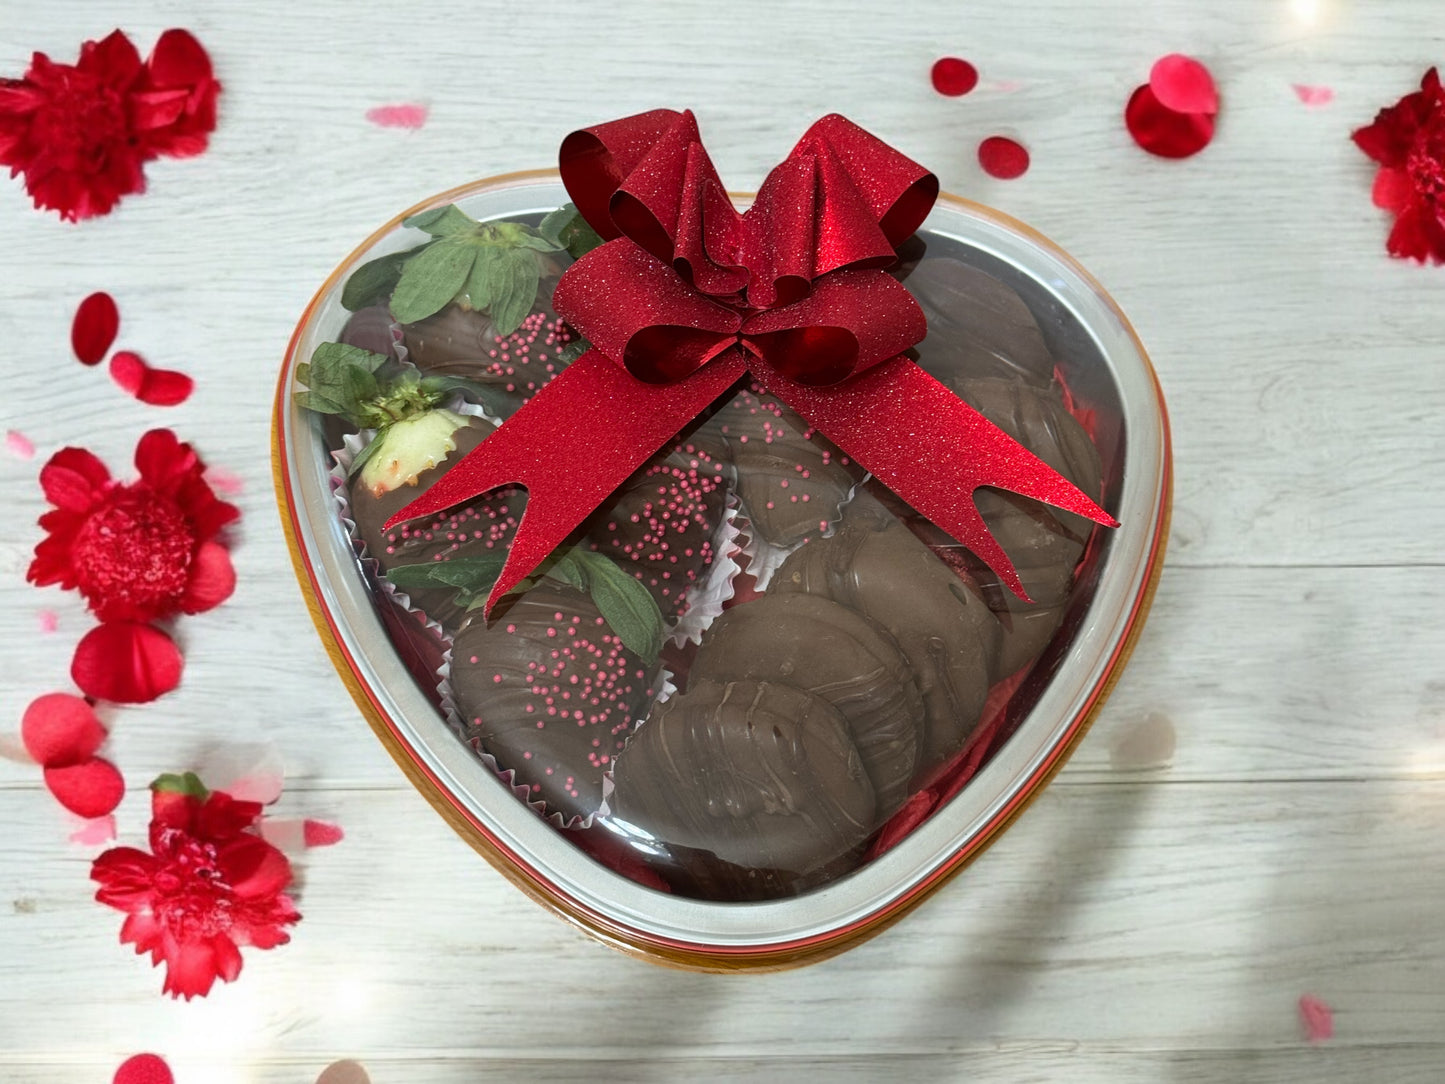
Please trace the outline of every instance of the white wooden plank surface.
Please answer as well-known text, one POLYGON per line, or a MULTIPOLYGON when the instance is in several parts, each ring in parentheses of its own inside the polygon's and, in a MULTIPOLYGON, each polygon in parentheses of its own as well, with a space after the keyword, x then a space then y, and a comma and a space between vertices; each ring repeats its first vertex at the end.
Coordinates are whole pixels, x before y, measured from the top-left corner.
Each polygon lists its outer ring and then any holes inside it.
MULTIPOLYGON (((1445 426, 1444 275, 1384 259, 1385 219, 1369 205, 1370 167, 1346 137, 1445 56, 1445 27, 1433 0, 1350 6, 1341 0, 1100 0, 1009 5, 802 3, 437 4, 364 10, 332 0, 219 5, 81 0, 45 7, 0 0, 0 74, 18 74, 36 47, 66 60, 80 41, 123 25, 144 47, 167 25, 189 25, 211 49, 226 89, 212 150, 198 159, 150 165, 151 193, 80 229, 30 211, 17 184, 0 184, 0 343, 5 343, 0 428, 24 431, 41 450, 29 463, 0 452, 0 642, 7 648, 0 731, 42 690, 65 687, 70 647, 88 625, 74 599, 22 583, 42 504, 33 480, 40 461, 63 443, 86 443, 121 470, 139 432, 166 423, 244 480, 236 598, 182 625, 187 684, 159 704, 111 711, 111 752, 135 787, 225 741, 275 740, 291 774, 282 812, 337 818, 350 833, 342 846, 308 855, 295 944, 248 958, 242 981, 190 1006, 161 1000, 158 974, 115 944, 116 918, 88 900, 87 859, 29 767, 0 762, 0 1080, 105 1081, 124 1054, 156 1048, 190 1081, 309 1081, 332 1059, 356 1057, 381 1081, 772 1079, 1056 1081, 1437 1080, 1445 1068, 1445 849, 1445 426), (267 428, 274 375, 295 317, 331 266, 375 226, 422 196, 476 176, 550 163, 560 135, 578 125, 659 105, 693 106, 725 179, 749 188, 819 113, 843 111, 936 169, 947 187, 1022 217, 1066 246, 1107 285, 1134 321, 1161 372, 1174 420, 1177 494, 1169 567, 1135 660, 1068 770, 981 862, 896 929, 832 962, 784 976, 722 977, 670 973, 606 952, 524 900, 459 842, 403 780, 356 715, 303 614, 270 495, 267 428), (1188 163, 1153 161, 1130 145, 1118 115, 1155 57, 1178 48, 1211 63, 1225 99, 1217 141, 1188 163), (170 412, 141 406, 69 359, 68 320, 79 297, 100 287, 120 300, 123 345, 198 377, 195 398, 170 412), (1035 166, 1013 183, 986 179, 971 157, 977 139, 999 131, 1025 140, 1035 166), (1178 748, 1161 768, 1128 771, 1118 749, 1154 715, 1175 731, 1178 748), (947 51, 979 62, 984 83, 966 99, 941 99, 927 85, 927 65, 947 51), (1336 1039, 1316 1049, 1304 1044, 1294 1002, 1307 991, 1336 1007, 1336 1039), (431 104, 425 130, 384 132, 363 121, 367 107, 397 100, 431 104), (1309 111, 1289 86, 1329 83, 1337 101, 1309 111), (39 610, 58 613, 59 631, 39 633, 39 610)), ((127 836, 140 837, 145 796, 135 789, 120 812, 127 836)))

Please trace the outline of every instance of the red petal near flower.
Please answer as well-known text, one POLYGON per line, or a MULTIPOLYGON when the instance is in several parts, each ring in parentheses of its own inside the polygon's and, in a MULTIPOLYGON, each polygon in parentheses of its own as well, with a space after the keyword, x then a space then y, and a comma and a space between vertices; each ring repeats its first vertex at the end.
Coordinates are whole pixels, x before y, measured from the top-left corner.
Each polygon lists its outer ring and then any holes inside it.
POLYGON ((1217 113, 1219 106, 1215 83, 1208 69, 1199 61, 1181 54, 1169 54, 1156 61, 1150 72, 1149 85, 1156 99, 1166 108, 1179 113, 1217 113))
POLYGON ((104 463, 86 449, 67 447, 54 454, 40 471, 40 482, 46 498, 59 508, 76 512, 87 511, 101 491, 105 489, 110 481, 110 474, 104 463))
POLYGON ((88 696, 120 703, 139 703, 151 701, 179 685, 183 663, 181 653, 169 636, 153 626, 129 621, 102 623, 85 635, 77 646, 71 668, 72 679, 88 696))
POLYGON ((212 67, 208 54, 196 38, 185 29, 174 28, 166 31, 159 38, 147 64, 152 83, 163 88, 191 86, 211 77, 212 67))
POLYGON ((344 837, 344 833, 340 825, 308 819, 304 821, 303 832, 304 844, 307 848, 329 846, 341 842, 344 837))
POLYGON ((216 861, 217 867, 238 898, 245 899, 262 899, 277 895, 291 882, 292 874, 290 863, 281 851, 257 836, 248 833, 238 836, 219 850, 216 861))
POLYGON ((1397 219, 1387 241, 1387 249, 1392 256, 1412 259, 1422 263, 1445 263, 1445 228, 1431 210, 1413 202, 1397 219))
POLYGON ((121 350, 111 357, 110 375, 121 388, 148 405, 173 406, 184 402, 194 389, 194 380, 184 373, 150 367, 137 353, 121 350))
POLYGON ((1214 118, 1206 114, 1184 114, 1169 109, 1159 102, 1147 83, 1136 89, 1126 107, 1125 122, 1130 134, 1138 145, 1151 154, 1169 158, 1185 158, 1197 153, 1211 142, 1214 132, 1214 118))
POLYGON ((67 693, 52 693, 37 697, 25 710, 21 724, 21 737, 26 749, 37 762, 47 768, 76 764, 93 756, 108 735, 90 704, 82 698, 67 693))
POLYGON ((57 800, 67 809, 81 817, 90 818, 104 817, 113 811, 124 796, 124 781, 119 771, 110 762, 98 757, 93 757, 80 763, 59 767, 46 768, 44 772, 45 783, 57 800))
POLYGON ((974 89, 978 82, 979 76, 976 67, 964 59, 953 57, 944 57, 935 62, 931 70, 931 79, 934 89, 939 93, 946 96, 962 96, 974 89))
MULTIPOLYGON (((96 893, 96 901, 122 911, 135 912, 147 907, 153 887, 151 881, 157 862, 153 855, 132 847, 116 847, 102 853, 92 862, 91 878, 101 886, 96 893)), ((128 924, 122 929, 122 943, 142 943, 134 934, 134 929, 128 924)))
POLYGON ((83 364, 93 366, 102 361, 115 340, 119 326, 119 313, 115 300, 106 292, 96 292, 85 298, 78 307, 73 320, 71 338, 74 353, 83 364))
POLYGON ((1377 173, 1372 190, 1372 200, 1377 207, 1398 214, 1403 213, 1410 203, 1413 195, 1413 186, 1407 173, 1403 170, 1382 167, 1377 173))
POLYGON ((1007 137, 993 136, 982 141, 978 148, 978 159, 982 168, 991 176, 1000 179, 1014 179, 1022 175, 1028 170, 1030 163, 1029 153, 1023 145, 1007 137))
MULTIPOLYGON (((188 1000, 195 996, 206 996, 218 975, 218 967, 212 942, 182 942, 165 955, 166 977, 163 986, 163 992, 173 997, 183 997, 188 1000)), ((234 972, 239 973, 239 961, 234 972)))
POLYGON ((198 548, 189 571, 189 577, 181 608, 188 614, 200 613, 215 607, 229 598, 234 591, 236 583, 236 575, 228 551, 217 542, 205 542, 198 548))
POLYGON ((117 1070, 113 1079, 113 1084, 174 1084, 174 1078, 167 1063, 157 1055, 147 1053, 130 1056, 117 1070))

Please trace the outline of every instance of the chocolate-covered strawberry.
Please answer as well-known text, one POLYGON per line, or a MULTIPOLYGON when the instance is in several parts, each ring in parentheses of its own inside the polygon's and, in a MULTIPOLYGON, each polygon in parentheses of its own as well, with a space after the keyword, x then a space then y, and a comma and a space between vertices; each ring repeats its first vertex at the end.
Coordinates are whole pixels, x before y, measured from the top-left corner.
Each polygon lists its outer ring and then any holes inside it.
POLYGON ((631 477, 586 524, 586 543, 592 550, 609 555, 650 591, 666 621, 673 621, 685 612, 687 591, 705 576, 715 557, 714 540, 722 516, 727 493, 723 467, 692 442, 684 442, 655 458, 631 477))
POLYGON ((863 470, 812 428, 802 417, 755 384, 738 392, 710 417, 698 435, 721 435, 726 441, 735 472, 738 496, 755 533, 766 543, 785 548, 823 531, 838 518, 840 506, 864 475, 863 470))
POLYGON ((591 816, 601 803, 603 777, 654 696, 658 669, 628 648, 586 591, 549 583, 531 589, 487 624, 475 616, 454 638, 450 685, 462 723, 462 737, 477 750, 491 755, 551 811, 569 820, 591 816))
POLYGON ((577 337, 544 303, 527 315, 516 329, 503 336, 489 315, 453 304, 422 321, 402 326, 402 341, 411 362, 424 372, 462 377, 486 388, 485 404, 500 417, 507 418, 544 386, 574 358, 577 349, 567 350, 577 337))

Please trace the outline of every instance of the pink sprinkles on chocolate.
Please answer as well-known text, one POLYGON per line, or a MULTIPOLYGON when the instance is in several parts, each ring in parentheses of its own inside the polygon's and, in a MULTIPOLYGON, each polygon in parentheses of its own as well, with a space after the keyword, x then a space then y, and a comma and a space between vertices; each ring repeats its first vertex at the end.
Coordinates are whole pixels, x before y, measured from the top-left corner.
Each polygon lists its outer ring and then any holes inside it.
POLYGON ((488 351, 490 362, 480 370, 483 377, 508 380, 504 388, 509 392, 524 392, 529 399, 556 375, 557 369, 556 355, 576 336, 561 319, 548 320, 544 312, 530 314, 510 336, 494 336, 494 344, 488 351))

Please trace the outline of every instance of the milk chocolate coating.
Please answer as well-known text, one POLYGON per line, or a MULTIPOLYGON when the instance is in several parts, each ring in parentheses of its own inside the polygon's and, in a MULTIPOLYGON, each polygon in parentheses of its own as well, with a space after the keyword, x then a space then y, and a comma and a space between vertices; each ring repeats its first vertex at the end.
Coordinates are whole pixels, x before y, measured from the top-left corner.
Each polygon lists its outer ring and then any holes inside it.
POLYGON ((656 708, 632 738, 615 765, 611 812, 631 833, 665 845, 673 862, 668 877, 680 890, 713 898, 753 899, 799 892, 850 863, 876 824, 874 792, 842 715, 822 697, 790 686, 748 681, 724 683, 700 681, 656 708))
MULTIPOLYGON (((384 522, 426 492, 441 476, 493 431, 490 423, 474 418, 469 425, 453 434, 457 448, 436 466, 419 474, 415 485, 403 485, 378 496, 356 484, 350 490, 351 512, 367 555, 378 562, 383 573, 397 566, 507 550, 527 502, 526 490, 514 487, 495 490, 460 505, 426 518, 404 522, 386 531, 384 522)), ((465 616, 465 610, 456 604, 454 588, 408 589, 410 601, 449 630, 456 630, 465 616)))
POLYGON ((625 648, 584 592, 544 584, 529 591, 488 625, 478 619, 466 625, 454 638, 450 684, 463 724, 462 737, 477 750, 491 754, 501 768, 515 770, 517 782, 530 786, 532 798, 544 801, 549 812, 559 812, 568 818, 589 816, 600 806, 602 778, 654 694, 656 673, 625 648))
POLYGON ((905 283, 923 308, 929 324, 926 338, 917 348, 920 365, 937 378, 996 376, 1044 387, 1052 381, 1055 363, 1034 317, 1018 293, 988 273, 947 257, 924 258, 909 274, 905 283))
POLYGON ((739 391, 708 422, 703 431, 724 435, 737 476, 737 494, 755 532, 765 541, 780 547, 789 547, 838 519, 839 507, 865 472, 824 438, 814 432, 805 420, 774 398, 755 386, 739 391))
POLYGON ((343 344, 357 347, 371 352, 385 355, 392 359, 396 358, 396 337, 393 332, 394 323, 387 304, 377 304, 358 310, 349 317, 337 341, 343 344))
POLYGON ((769 594, 726 611, 708 630, 698 648, 689 680, 723 682, 748 680, 784 684, 815 693, 831 703, 847 721, 854 742, 877 795, 879 821, 892 814, 906 798, 917 761, 922 703, 914 677, 898 646, 879 625, 855 611, 824 598, 803 594, 769 594))
POLYGON ((657 603, 666 622, 682 615, 688 589, 702 579, 714 560, 713 539, 722 517, 727 491, 722 466, 689 441, 654 459, 619 488, 608 505, 588 519, 585 540, 592 549, 608 554, 647 588, 657 603))
POLYGON ((989 688, 1002 634, 997 620, 981 598, 870 494, 861 491, 847 507, 840 529, 832 537, 813 539, 792 554, 775 574, 768 591, 783 594, 802 592, 828 598, 862 613, 883 627, 896 640, 915 677, 924 706, 916 784, 959 752, 978 723, 989 688))
MULTIPOLYGON (((974 498, 985 522, 1015 565, 1034 606, 1023 603, 981 564, 975 571, 986 601, 1004 623, 1005 635, 998 674, 1005 676, 1039 653, 1048 642, 1063 615, 1074 580, 1074 573, 1094 525, 1084 518, 1005 491, 985 488, 977 491, 974 498)), ((1069 414, 1056 388, 1040 388, 1000 379, 968 379, 950 383, 966 402, 1094 499, 1101 493, 1102 466, 1098 451, 1080 424, 1069 414)))
POLYGON ((412 324, 401 325, 408 360, 424 373, 464 377, 486 388, 485 405, 496 415, 506 419, 563 369, 556 356, 576 336, 541 300, 530 316, 508 337, 499 336, 488 315, 451 304, 432 316, 412 324))

